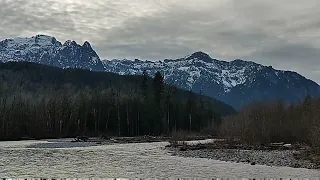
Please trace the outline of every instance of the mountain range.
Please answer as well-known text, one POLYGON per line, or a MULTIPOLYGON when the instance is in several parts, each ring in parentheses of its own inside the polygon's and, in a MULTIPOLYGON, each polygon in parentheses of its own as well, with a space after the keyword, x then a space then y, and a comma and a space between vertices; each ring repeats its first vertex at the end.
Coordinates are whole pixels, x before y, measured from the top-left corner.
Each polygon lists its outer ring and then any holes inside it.
POLYGON ((320 88, 318 84, 313 81, 302 76, 296 72, 277 70, 270 66, 266 66, 252 62, 238 59, 230 62, 215 59, 203 52, 196 52, 188 56, 178 59, 167 59, 155 62, 151 61, 131 60, 101 60, 97 54, 92 48, 89 42, 80 45, 73 41, 69 40, 62 44, 53 37, 42 35, 38 35, 30 38, 19 38, 7 39, 0 42, 0 61, 4 62, 11 61, 25 61, 38 63, 63 68, 76 68, 87 69, 93 71, 103 71, 115 73, 122 75, 140 75, 145 71, 152 77, 158 70, 162 73, 166 83, 184 89, 210 96, 229 104, 238 109, 255 101, 272 100, 282 99, 289 103, 295 103, 301 101, 307 96, 320 96, 320 88))

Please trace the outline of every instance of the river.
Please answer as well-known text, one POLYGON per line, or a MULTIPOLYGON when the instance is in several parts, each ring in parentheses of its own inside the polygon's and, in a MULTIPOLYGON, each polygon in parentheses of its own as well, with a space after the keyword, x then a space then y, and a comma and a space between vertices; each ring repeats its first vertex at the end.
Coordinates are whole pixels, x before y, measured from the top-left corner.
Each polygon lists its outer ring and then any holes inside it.
POLYGON ((260 165, 254 165, 224 162, 209 159, 197 158, 188 158, 172 156, 170 152, 164 148, 167 142, 148 143, 132 144, 120 144, 97 146, 65 148, 29 148, 29 145, 42 143, 40 144, 53 143, 49 141, 21 141, 17 142, 0 142, 0 178, 94 178, 190 178, 219 178, 223 177, 234 178, 320 178, 320 170, 299 169, 286 167, 271 167, 260 165))

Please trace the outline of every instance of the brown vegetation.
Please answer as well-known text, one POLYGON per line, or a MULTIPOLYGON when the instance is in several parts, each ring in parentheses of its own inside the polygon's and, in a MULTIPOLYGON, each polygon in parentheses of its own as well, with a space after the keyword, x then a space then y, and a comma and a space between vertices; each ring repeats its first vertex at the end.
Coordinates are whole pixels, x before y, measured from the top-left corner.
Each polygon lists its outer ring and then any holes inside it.
POLYGON ((313 146, 320 146, 320 110, 319 112, 320 104, 320 99, 312 99, 308 97, 301 103, 297 105, 286 106, 283 102, 256 103, 242 110, 236 115, 227 117, 223 119, 220 129, 221 136, 232 139, 239 139, 244 142, 250 144, 265 144, 275 142, 298 143, 304 143, 313 146))

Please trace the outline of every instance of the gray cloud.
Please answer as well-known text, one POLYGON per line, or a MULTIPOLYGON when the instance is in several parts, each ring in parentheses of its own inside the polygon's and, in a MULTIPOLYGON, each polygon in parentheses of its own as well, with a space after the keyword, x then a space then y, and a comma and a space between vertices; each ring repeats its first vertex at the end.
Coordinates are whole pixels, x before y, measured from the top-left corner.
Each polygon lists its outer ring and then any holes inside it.
POLYGON ((53 32, 57 34, 67 35, 69 32, 76 31, 73 21, 68 17, 68 12, 64 11, 60 11, 52 9, 47 8, 51 6, 50 2, 46 2, 38 3, 34 1, 30 1, 18 0, 12 1, 6 0, 0 2, 0 12, 2 19, 0 22, 0 37, 11 37, 20 36, 33 35, 42 32, 53 32))
POLYGON ((97 0, 93 1, 81 0, 76 1, 70 0, 1 0, 0 5, 0 39, 18 36, 31 36, 38 33, 42 33, 55 36, 62 41, 69 39, 80 41, 89 40, 100 56, 108 59, 117 58, 160 60, 167 58, 179 58, 199 50, 209 53, 212 57, 225 60, 241 59, 250 60, 277 68, 296 71, 320 83, 320 72, 315 68, 320 66, 320 31, 317 31, 320 27, 319 8, 320 2, 316 0, 281 0, 277 1, 259 0, 154 0, 97 0))

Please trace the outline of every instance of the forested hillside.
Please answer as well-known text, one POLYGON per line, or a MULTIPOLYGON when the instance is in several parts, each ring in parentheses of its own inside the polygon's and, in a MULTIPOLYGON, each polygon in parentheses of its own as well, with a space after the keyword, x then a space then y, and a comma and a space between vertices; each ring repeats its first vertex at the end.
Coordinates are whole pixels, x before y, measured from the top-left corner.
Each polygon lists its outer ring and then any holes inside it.
POLYGON ((145 73, 140 76, 122 76, 111 73, 101 72, 92 72, 87 70, 73 69, 64 69, 26 62, 0 63, 0 139, 18 139, 22 137, 47 138, 52 137, 69 137, 79 135, 114 135, 121 136, 154 135, 168 134, 177 130, 201 131, 205 128, 218 126, 222 116, 228 115, 235 112, 233 108, 221 102, 205 96, 199 95, 170 86, 164 84, 162 75, 158 72, 152 79, 145 73))

